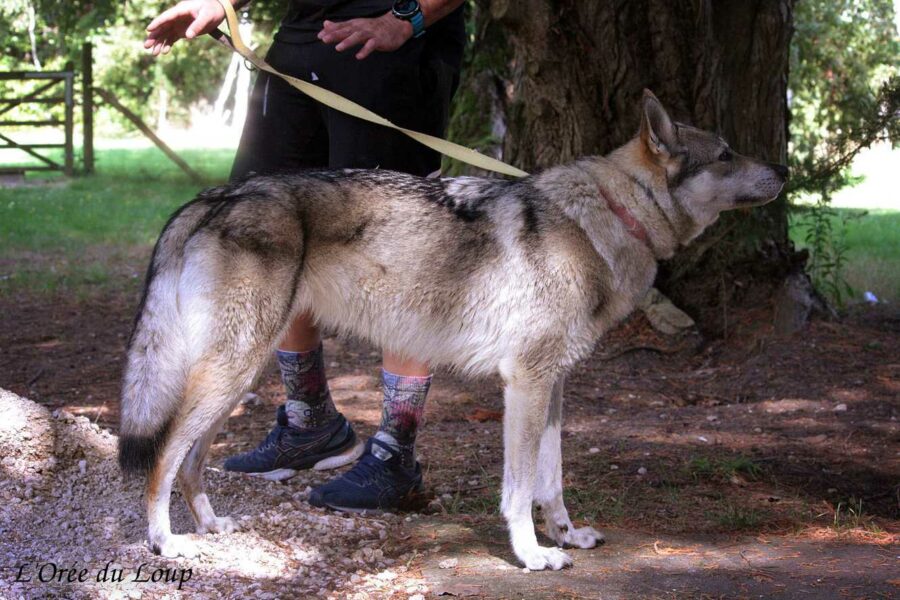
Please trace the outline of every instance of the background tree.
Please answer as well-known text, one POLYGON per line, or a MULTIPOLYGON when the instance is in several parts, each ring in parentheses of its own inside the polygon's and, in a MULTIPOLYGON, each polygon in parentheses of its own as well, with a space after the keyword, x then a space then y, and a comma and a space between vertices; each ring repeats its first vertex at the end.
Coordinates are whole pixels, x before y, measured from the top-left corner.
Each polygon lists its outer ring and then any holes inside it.
MULTIPOLYGON (((214 104, 232 56, 210 40, 176 44, 169 55, 161 60, 152 57, 142 46, 146 26, 155 16, 179 0, 155 0, 147 2, 123 2, 111 0, 75 0, 64 2, 53 0, 0 0, 0 70, 35 69, 38 63, 45 69, 61 69, 68 60, 78 66, 82 42, 94 42, 94 70, 95 84, 112 92, 131 110, 152 123, 164 112, 177 124, 188 125, 192 106, 200 102, 214 104)), ((286 6, 287 0, 254 0, 248 10, 255 24, 253 41, 266 47, 286 6)), ((101 124, 121 119, 117 112, 103 113, 101 124)))
POLYGON ((880 140, 900 140, 900 71, 897 60, 900 55, 900 45, 892 0, 806 0, 797 4, 796 32, 791 54, 790 80, 791 124, 790 165, 794 174, 790 189, 792 198, 805 197, 806 203, 795 208, 794 216, 802 220, 807 232, 805 242, 811 253, 807 268, 817 286, 838 306, 855 294, 843 278, 843 267, 846 260, 842 231, 844 225, 830 205, 832 194, 855 181, 850 175, 849 165, 861 150, 880 140))

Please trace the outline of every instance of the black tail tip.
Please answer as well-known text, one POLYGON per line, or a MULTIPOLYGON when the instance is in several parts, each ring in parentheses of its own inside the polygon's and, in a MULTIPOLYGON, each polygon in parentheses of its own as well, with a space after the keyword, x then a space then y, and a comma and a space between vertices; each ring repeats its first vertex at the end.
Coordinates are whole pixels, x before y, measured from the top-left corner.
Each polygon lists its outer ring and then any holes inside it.
POLYGON ((126 473, 146 473, 153 468, 166 441, 170 430, 171 419, 154 434, 150 436, 120 435, 118 445, 118 460, 120 468, 126 473))
POLYGON ((155 437, 141 437, 125 436, 119 438, 118 451, 118 460, 121 470, 126 473, 146 473, 153 467, 159 452, 159 446, 155 437))

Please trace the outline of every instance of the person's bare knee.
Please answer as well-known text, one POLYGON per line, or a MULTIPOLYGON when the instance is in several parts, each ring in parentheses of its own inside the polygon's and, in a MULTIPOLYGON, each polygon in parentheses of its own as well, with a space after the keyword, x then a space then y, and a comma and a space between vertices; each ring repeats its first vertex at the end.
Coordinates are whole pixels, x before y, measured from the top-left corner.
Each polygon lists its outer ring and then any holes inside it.
POLYGON ((279 345, 279 349, 290 352, 306 352, 317 349, 321 342, 320 331, 315 325, 312 315, 308 313, 303 313, 295 317, 279 345))
POLYGON ((383 356, 383 366, 386 371, 397 375, 419 377, 428 377, 431 373, 428 363, 409 358, 401 355, 385 352, 383 356))

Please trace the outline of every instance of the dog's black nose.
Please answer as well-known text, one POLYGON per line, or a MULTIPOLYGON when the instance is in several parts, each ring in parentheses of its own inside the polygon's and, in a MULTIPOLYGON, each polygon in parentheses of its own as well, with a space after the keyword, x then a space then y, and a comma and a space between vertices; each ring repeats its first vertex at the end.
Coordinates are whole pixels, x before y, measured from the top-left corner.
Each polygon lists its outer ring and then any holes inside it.
POLYGON ((782 179, 787 180, 789 176, 789 171, 788 167, 780 164, 774 163, 769 163, 769 165, 782 179))

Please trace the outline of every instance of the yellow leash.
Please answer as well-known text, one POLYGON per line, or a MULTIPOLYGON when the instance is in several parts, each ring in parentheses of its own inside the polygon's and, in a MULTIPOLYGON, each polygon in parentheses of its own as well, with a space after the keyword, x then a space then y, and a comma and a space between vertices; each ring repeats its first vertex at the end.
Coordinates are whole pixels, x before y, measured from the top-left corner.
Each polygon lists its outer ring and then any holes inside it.
POLYGON ((231 38, 220 30, 210 33, 215 39, 239 54, 257 68, 282 78, 295 88, 319 102, 333 109, 370 122, 397 130, 439 153, 482 169, 516 177, 526 177, 528 173, 471 149, 440 138, 398 126, 375 113, 335 93, 313 84, 279 72, 258 56, 245 44, 240 36, 237 17, 229 0, 218 0, 225 11, 231 38))

